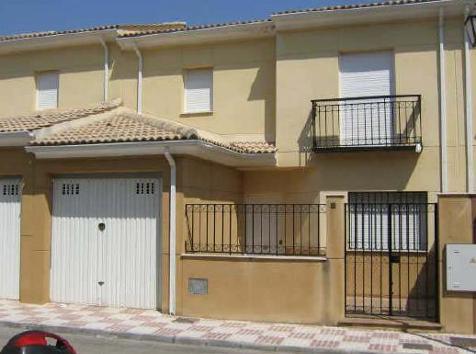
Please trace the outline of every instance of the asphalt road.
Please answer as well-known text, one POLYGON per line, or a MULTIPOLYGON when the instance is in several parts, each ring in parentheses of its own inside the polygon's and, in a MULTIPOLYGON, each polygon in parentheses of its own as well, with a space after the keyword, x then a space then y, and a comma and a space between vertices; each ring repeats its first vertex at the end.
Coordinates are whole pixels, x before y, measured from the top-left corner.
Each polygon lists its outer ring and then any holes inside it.
MULTIPOLYGON (((108 337, 98 337, 94 336, 65 334, 57 333, 69 341, 73 346, 77 350, 78 354, 124 354, 128 353, 139 354, 161 354, 165 353, 182 354, 216 354, 227 353, 234 354, 238 353, 253 354, 271 353, 268 351, 243 350, 227 348, 210 347, 187 345, 172 344, 144 341, 137 341, 133 340, 108 337)), ((0 349, 4 346, 12 336, 23 331, 23 329, 0 327, 0 349)))

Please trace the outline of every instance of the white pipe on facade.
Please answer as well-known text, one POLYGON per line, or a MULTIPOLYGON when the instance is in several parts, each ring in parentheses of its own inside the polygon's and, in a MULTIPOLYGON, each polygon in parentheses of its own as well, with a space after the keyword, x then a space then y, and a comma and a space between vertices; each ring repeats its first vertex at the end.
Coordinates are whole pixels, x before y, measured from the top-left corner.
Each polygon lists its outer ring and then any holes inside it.
MULTIPOLYGON (((465 62, 464 60, 465 69, 464 67, 465 83, 465 110, 466 132, 466 150, 467 192, 472 193, 474 192, 473 151, 473 120, 472 97, 472 80, 471 78, 472 74, 470 46, 470 39, 465 27, 464 29, 464 54, 465 62)), ((470 13, 469 7, 466 7, 465 12, 465 20, 470 13)))
POLYGON ((137 89, 137 112, 138 114, 142 114, 142 90, 143 70, 143 58, 142 54, 136 45, 134 48, 134 50, 138 58, 138 68, 137 89))
POLYGON ((443 9, 440 9, 438 27, 439 49, 439 96, 440 118, 440 163, 441 185, 441 192, 446 193, 448 189, 447 142, 447 125, 446 94, 446 76, 445 63, 444 40, 444 14, 443 9))
POLYGON ((104 50, 104 90, 103 97, 104 103, 108 101, 109 71, 109 50, 107 44, 103 38, 100 39, 100 40, 104 50))
POLYGON ((176 220, 176 164, 174 159, 170 152, 166 150, 165 156, 170 166, 171 173, 170 184, 170 193, 169 200, 170 198, 169 225, 169 315, 175 315, 176 309, 176 220))

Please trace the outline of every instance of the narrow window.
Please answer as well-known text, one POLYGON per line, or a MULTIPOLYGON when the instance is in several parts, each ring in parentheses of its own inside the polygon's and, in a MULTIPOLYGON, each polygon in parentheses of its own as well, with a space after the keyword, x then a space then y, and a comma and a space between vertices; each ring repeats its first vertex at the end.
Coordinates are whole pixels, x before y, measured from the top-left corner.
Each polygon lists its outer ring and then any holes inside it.
POLYGON ((393 252, 414 251, 422 251, 427 249, 427 220, 430 212, 427 201, 427 193, 421 192, 349 192, 348 216, 347 225, 350 236, 348 245, 349 249, 383 251, 389 250, 389 240, 391 244, 391 248, 393 252))
POLYGON ((184 75, 185 87, 184 96, 185 106, 185 113, 190 113, 211 112, 213 103, 212 101, 213 93, 213 69, 194 69, 192 70, 187 70, 184 75))
POLYGON ((339 56, 340 83, 340 98, 355 98, 345 102, 339 107, 341 123, 341 145, 387 145, 393 143, 393 130, 392 95, 394 95, 394 52, 376 52, 372 53, 343 54, 339 56))
POLYGON ((58 72, 46 72, 37 74, 37 110, 49 109, 53 109, 58 107, 58 96, 59 80, 59 76, 58 72))

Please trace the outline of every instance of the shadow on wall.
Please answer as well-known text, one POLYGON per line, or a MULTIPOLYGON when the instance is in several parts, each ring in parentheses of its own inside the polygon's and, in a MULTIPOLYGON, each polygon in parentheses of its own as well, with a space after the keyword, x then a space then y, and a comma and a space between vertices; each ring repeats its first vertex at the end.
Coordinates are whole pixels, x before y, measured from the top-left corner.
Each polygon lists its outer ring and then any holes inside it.
MULTIPOLYGON (((324 152, 317 153, 313 152, 314 126, 313 112, 311 108, 297 140, 299 148, 299 162, 301 166, 316 166, 320 168, 314 174, 315 183, 321 185, 323 189, 332 190, 370 190, 389 189, 402 190, 406 188, 411 177, 422 154, 418 154, 413 151, 385 151, 376 149, 372 151, 324 152)), ((409 122, 404 129, 413 129, 409 122)), ((414 113, 409 120, 413 121, 414 113)), ((329 139, 339 139, 333 136, 329 139)))
POLYGON ((324 212, 320 205, 314 204, 303 205, 297 204, 223 204, 195 204, 186 206, 186 250, 192 252, 200 252, 230 254, 248 254, 306 256, 314 256, 325 255, 325 241, 323 236, 321 239, 321 216, 324 212))
POLYGON ((272 73, 267 73, 263 66, 259 66, 257 73, 252 85, 248 99, 248 101, 264 101, 265 107, 264 118, 265 116, 264 127, 265 139, 267 142, 274 143, 276 139, 276 123, 275 100, 275 90, 269 89, 270 74, 273 76, 272 82, 275 82, 275 72, 272 73))
MULTIPOLYGON (((311 109, 306 120, 303 128, 297 140, 299 148, 299 156, 300 162, 299 160, 300 165, 308 165, 314 157, 313 150, 313 145, 314 127, 315 123, 313 117, 313 113, 312 109, 311 109)), ((312 103, 309 103, 310 108, 312 103)))
POLYGON ((388 252, 375 251, 371 252, 348 252, 346 256, 346 308, 349 313, 361 313, 379 315, 386 315, 391 313, 397 316, 405 316, 425 319, 436 320, 438 315, 437 291, 438 292, 436 274, 437 266, 435 245, 427 252, 423 253, 407 252, 403 250, 399 252, 392 252, 392 257, 398 256, 398 263, 391 262, 388 252), (390 302, 390 291, 392 295, 392 302, 390 302))

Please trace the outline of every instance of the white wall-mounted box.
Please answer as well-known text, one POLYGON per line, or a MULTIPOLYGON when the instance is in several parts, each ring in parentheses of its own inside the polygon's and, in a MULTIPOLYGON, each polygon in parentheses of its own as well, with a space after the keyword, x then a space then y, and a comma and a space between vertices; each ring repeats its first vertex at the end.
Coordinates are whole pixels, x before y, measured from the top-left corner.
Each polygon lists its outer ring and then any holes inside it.
POLYGON ((446 291, 457 291, 476 292, 476 244, 447 244, 446 249, 446 291))

